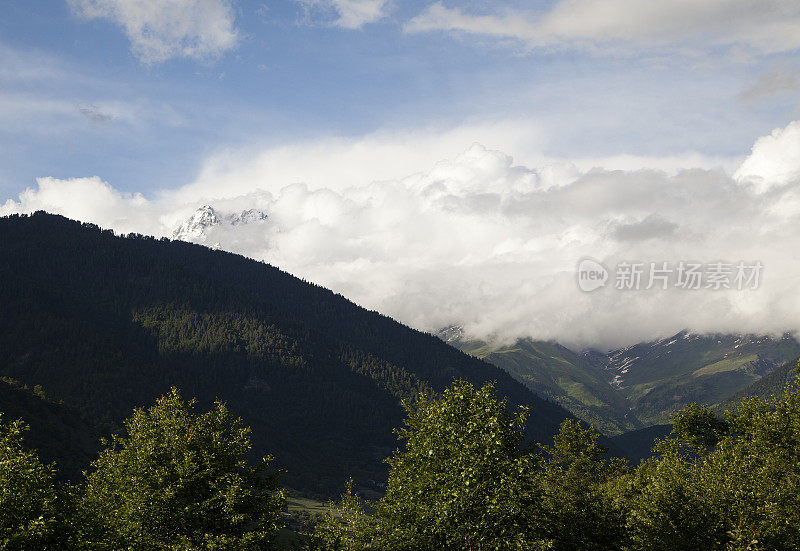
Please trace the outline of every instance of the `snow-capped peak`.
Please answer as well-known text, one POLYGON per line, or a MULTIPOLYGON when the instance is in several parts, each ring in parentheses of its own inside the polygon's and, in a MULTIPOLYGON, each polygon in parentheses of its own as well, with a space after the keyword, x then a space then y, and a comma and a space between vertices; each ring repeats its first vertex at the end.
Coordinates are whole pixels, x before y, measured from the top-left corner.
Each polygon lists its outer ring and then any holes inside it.
POLYGON ((207 229, 220 223, 220 219, 214 209, 209 205, 203 205, 196 210, 191 216, 173 231, 173 239, 187 241, 198 240, 205 240, 207 229))
POLYGON ((214 226, 237 226, 264 222, 269 217, 263 212, 256 209, 250 209, 235 213, 220 216, 211 205, 202 205, 193 214, 173 231, 172 238, 176 240, 205 242, 209 232, 214 226))

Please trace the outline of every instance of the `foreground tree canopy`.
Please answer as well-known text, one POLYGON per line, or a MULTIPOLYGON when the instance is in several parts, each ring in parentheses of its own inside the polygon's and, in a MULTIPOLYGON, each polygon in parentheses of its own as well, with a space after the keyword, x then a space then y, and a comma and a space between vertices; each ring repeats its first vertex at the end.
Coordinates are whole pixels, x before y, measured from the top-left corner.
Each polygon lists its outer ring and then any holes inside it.
POLYGON ((40 549, 57 546, 57 497, 53 483, 54 467, 42 465, 35 453, 23 448, 22 436, 27 427, 23 422, 18 420, 6 425, 0 413, 0 548, 12 550, 40 549))
POLYGON ((80 540, 99 549, 227 549, 236 550, 263 549, 273 540, 279 524, 283 496, 277 491, 277 474, 270 471, 270 458, 265 458, 256 466, 249 466, 244 457, 250 451, 249 430, 239 419, 232 418, 224 404, 219 403, 209 412, 197 415, 192 412, 194 402, 185 403, 175 389, 148 410, 137 410, 125 424, 127 437, 115 436, 93 465, 94 469, 88 476, 79 508, 83 518, 80 540))
POLYGON ((398 433, 406 445, 389 460, 392 467, 386 495, 376 506, 374 514, 367 515, 365 505, 350 489, 316 528, 315 543, 320 550, 516 550, 539 549, 576 550, 763 550, 800 548, 800 388, 790 384, 779 397, 745 400, 719 420, 709 408, 694 405, 673 414, 673 433, 656 444, 656 455, 635 468, 614 460, 605 460, 595 432, 572 420, 565 421, 551 446, 522 447, 525 411, 510 413, 488 385, 478 390, 460 381, 436 401, 424 397, 408 409, 407 425, 398 433))
MULTIPOLYGON (((523 408, 511 411, 490 384, 478 389, 459 380, 438 397, 425 394, 406 404, 407 421, 398 431, 402 446, 388 460, 391 470, 385 494, 377 503, 359 498, 351 481, 342 497, 292 548, 333 551, 592 550, 776 550, 800 548, 800 387, 790 384, 780 396, 742 401, 721 420, 709 408, 693 405, 673 415, 673 433, 656 444, 654 456, 636 467, 605 457, 596 432, 573 419, 563 422, 551 445, 526 445, 523 439, 527 413, 523 408)), ((0 423, 0 549, 178 550, 277 549, 284 499, 268 457, 253 466, 245 458, 250 448, 249 430, 220 403, 207 413, 199 413, 174 390, 150 408, 137 410, 125 424, 125 435, 112 437, 79 486, 54 487, 54 468, 43 464, 22 444, 23 422, 0 423)))
POLYGON ((498 400, 491 384, 477 390, 464 381, 455 383, 438 401, 423 396, 413 405, 407 405, 408 417, 405 427, 397 432, 406 445, 388 461, 392 468, 385 497, 378 503, 374 516, 365 515, 353 493, 348 491, 317 528, 317 543, 320 549, 363 550, 506 550, 610 548, 620 537, 624 521, 599 489, 617 467, 600 459, 604 450, 597 444, 597 434, 573 420, 564 421, 552 447, 523 448, 526 410, 509 411, 504 401, 498 400))

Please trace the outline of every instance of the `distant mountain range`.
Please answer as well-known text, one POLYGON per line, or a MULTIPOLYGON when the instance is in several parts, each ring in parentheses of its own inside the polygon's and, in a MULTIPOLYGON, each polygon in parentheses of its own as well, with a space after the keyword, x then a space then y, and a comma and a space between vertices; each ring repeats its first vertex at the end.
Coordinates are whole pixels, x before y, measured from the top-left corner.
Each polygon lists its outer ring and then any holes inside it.
POLYGON ((466 339, 458 327, 449 327, 439 333, 440 338, 466 352, 503 368, 533 391, 556 401, 580 418, 593 423, 606 434, 616 434, 666 422, 671 411, 692 402, 715 406, 725 402, 777 368, 793 362, 800 356, 800 343, 789 334, 777 339, 763 336, 741 335, 698 335, 683 331, 671 337, 607 352, 592 350, 574 352, 556 343, 522 339, 511 345, 493 345, 488 342, 466 339))
MULTIPOLYGON (((547 442, 569 413, 553 402, 541 398, 499 368, 454 349, 432 335, 416 331, 378 313, 365 310, 337 294, 294 277, 270 265, 198 245, 137 235, 120 237, 107 230, 44 213, 0 218, 0 378, 0 411, 27 420, 32 428, 29 441, 75 477, 95 452, 99 435, 118 429, 134 407, 147 406, 175 385, 205 408, 218 397, 253 429, 254 455, 273 454, 287 472, 283 481, 290 487, 331 495, 339 492, 350 475, 358 482, 383 479, 388 468, 383 461, 398 444, 393 430, 401 426, 404 415, 400 402, 422 393, 439 393, 456 378, 478 385, 494 381, 499 395, 530 408, 529 436, 547 442)), ((208 209, 195 220, 199 224, 237 223, 208 209)), ((240 213, 240 222, 260 223, 260 214, 240 213)))

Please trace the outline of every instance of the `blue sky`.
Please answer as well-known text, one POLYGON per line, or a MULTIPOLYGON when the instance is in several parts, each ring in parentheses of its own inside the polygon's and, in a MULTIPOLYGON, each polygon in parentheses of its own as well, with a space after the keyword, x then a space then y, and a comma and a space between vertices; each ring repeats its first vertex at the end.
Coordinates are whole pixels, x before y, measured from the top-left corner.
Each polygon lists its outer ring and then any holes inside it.
MULTIPOLYGON (((342 27, 336 2, 258 1, 175 1, 179 4, 219 4, 228 10, 234 43, 204 55, 166 54, 163 59, 148 59, 141 54, 113 10, 136 0, 36 0, 6 3, 0 16, 0 56, 6 68, 0 77, 3 127, 0 137, 0 197, 11 198, 42 176, 71 177, 98 175, 119 189, 147 193, 191 182, 205 158, 220 148, 287 143, 326 136, 358 136, 380 131, 412 132, 418 128, 448 129, 463 124, 502 120, 528 120, 543 154, 558 157, 605 157, 623 154, 656 157, 695 152, 714 157, 744 156, 755 138, 792 120, 797 115, 796 50, 761 46, 748 36, 725 43, 707 43, 713 28, 650 43, 637 37, 554 39, 542 45, 530 45, 525 37, 450 29, 409 30, 409 22, 430 10, 431 2, 378 2, 382 16, 353 28, 342 27), (772 74, 785 85, 744 100, 742 95, 772 74), (96 17, 87 17, 86 5, 106 10, 96 17)), ((558 7, 557 3, 448 2, 441 7, 471 16, 541 19, 558 7)), ((486 138, 476 134, 470 139, 480 142, 486 138)))
POLYGON ((118 230, 169 236, 202 205, 212 205, 223 222, 254 208, 266 214, 251 225, 218 225, 191 239, 266 261, 421 329, 434 331, 455 322, 479 338, 550 337, 573 345, 619 346, 691 329, 703 332, 799 332, 800 295, 795 291, 800 263, 800 3, 777 0, 556 0, 547 2, 423 0, 32 0, 6 3, 0 11, 0 215, 43 209, 118 230), (612 267, 620 262, 757 261, 764 265, 764 284, 753 292, 671 291, 620 294, 609 288, 587 295, 575 283, 575 266, 586 256, 612 267))

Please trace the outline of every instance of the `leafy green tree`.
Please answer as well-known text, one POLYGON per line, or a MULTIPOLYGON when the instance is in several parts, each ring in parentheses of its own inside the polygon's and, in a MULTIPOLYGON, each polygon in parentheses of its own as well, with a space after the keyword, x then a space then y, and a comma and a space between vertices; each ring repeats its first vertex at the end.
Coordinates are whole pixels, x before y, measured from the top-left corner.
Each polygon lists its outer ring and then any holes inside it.
POLYGON ((727 422, 718 421, 707 408, 693 406, 676 414, 672 436, 656 445, 661 455, 651 459, 638 469, 634 479, 628 522, 632 529, 635 549, 741 550, 800 549, 800 387, 791 383, 780 397, 746 400, 726 414, 727 422))
POLYGON ((194 414, 195 401, 185 402, 175 388, 149 409, 138 409, 125 423, 127 437, 115 436, 93 464, 80 505, 81 544, 82 548, 145 550, 179 549, 183 550, 266 549, 272 543, 280 525, 280 514, 285 499, 277 487, 277 473, 270 469, 271 458, 266 458, 256 466, 250 466, 245 459, 250 447, 249 428, 243 426, 241 420, 232 417, 223 403, 218 403, 210 412, 194 414))
POLYGON ((551 542, 556 550, 603 550, 620 549, 627 538, 624 510, 618 506, 605 486, 626 469, 624 464, 604 460, 603 456, 607 450, 599 444, 597 432, 592 428, 584 428, 578 420, 568 419, 562 423, 552 446, 541 446, 543 453, 536 483, 540 493, 541 520, 536 530, 551 542))
POLYGON ((328 551, 365 551, 371 549, 375 549, 374 542, 380 539, 378 534, 376 518, 367 514, 364 501, 356 494, 352 478, 347 483, 345 492, 337 502, 329 504, 329 510, 316 525, 307 548, 311 550, 328 551))
POLYGON ((545 544, 530 533, 536 495, 530 483, 535 467, 534 457, 520 452, 527 411, 522 408, 514 413, 509 412, 505 400, 499 402, 491 383, 476 391, 468 382, 458 381, 445 391, 441 399, 433 399, 423 395, 415 405, 406 407, 408 415, 405 426, 397 432, 406 445, 389 459, 391 470, 385 496, 377 506, 378 549, 439 550, 517 550, 542 548, 545 544))
POLYGON ((423 396, 413 405, 407 406, 408 418, 399 435, 406 445, 389 460, 392 467, 385 497, 377 505, 375 515, 367 516, 363 502, 352 492, 352 486, 316 529, 318 548, 332 551, 401 550, 602 550, 621 549, 627 540, 624 510, 605 487, 627 469, 624 465, 603 460, 604 451, 593 428, 584 428, 576 419, 563 422, 552 446, 527 449, 522 447, 527 411, 510 412, 505 401, 499 401, 491 384, 476 391, 468 382, 455 382, 439 399, 423 396))
POLYGON ((671 415, 672 427, 672 433, 677 443, 694 451, 705 451, 715 446, 727 433, 729 428, 727 423, 719 418, 708 407, 692 403, 683 409, 671 415))
POLYGON ((727 414, 732 433, 720 442, 702 466, 699 483, 707 493, 709 506, 725 512, 725 525, 728 531, 730 549, 800 549, 800 386, 790 382, 782 396, 765 400, 751 399, 740 404, 736 410, 727 414))
POLYGON ((700 472, 706 458, 728 432, 728 425, 717 418, 707 407, 691 404, 685 408, 671 413, 672 430, 669 436, 657 442, 654 448, 658 455, 644 462, 630 479, 628 521, 635 549, 648 550, 668 550, 677 548, 691 550, 719 549, 726 539, 726 529, 720 510, 709 506, 708 495, 700 481, 700 472))
POLYGON ((705 494, 697 481, 697 466, 674 447, 664 448, 661 456, 649 459, 639 467, 628 483, 630 499, 627 520, 633 542, 632 548, 638 550, 667 551, 676 549, 701 551, 719 549, 726 537, 726 531, 718 510, 708 507, 705 494))
POLYGON ((43 465, 34 452, 24 448, 22 438, 23 434, 28 428, 20 419, 7 424, 2 422, 2 414, 0 414, 0 549, 9 550, 58 549, 57 537, 59 524, 57 508, 57 497, 53 482, 55 468, 51 465, 43 465))

